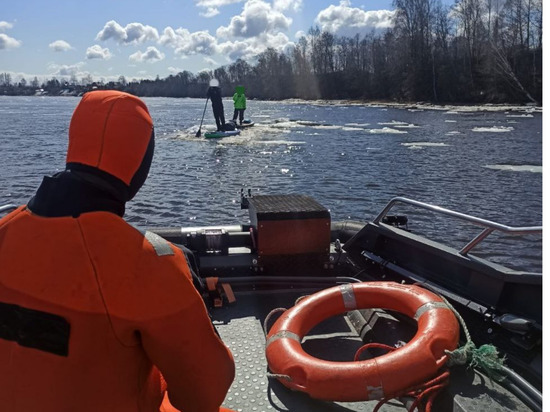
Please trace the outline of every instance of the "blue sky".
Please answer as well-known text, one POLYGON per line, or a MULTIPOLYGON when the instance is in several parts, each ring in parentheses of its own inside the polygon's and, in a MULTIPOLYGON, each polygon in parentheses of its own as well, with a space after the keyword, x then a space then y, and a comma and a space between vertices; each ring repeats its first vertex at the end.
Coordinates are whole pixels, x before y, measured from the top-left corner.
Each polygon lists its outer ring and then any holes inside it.
POLYGON ((388 26, 393 9, 391 0, 159 0, 96 0, 89 2, 70 0, 47 1, 33 0, 20 0, 3 3, 0 15, 0 73, 9 72, 15 81, 23 77, 30 81, 34 76, 41 78, 67 78, 73 75, 79 80, 90 74, 94 80, 116 80, 122 74, 128 79, 164 77, 185 70, 196 73, 204 69, 213 69, 241 58, 251 60, 269 46, 282 50, 292 45, 300 35, 315 25, 337 34, 353 35, 356 31, 362 34, 388 26))

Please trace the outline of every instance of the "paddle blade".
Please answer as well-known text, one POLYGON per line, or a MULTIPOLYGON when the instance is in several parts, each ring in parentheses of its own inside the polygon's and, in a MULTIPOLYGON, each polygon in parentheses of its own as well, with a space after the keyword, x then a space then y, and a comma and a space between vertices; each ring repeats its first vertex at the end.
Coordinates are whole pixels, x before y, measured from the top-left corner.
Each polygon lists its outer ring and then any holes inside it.
POLYGON ((201 137, 201 130, 199 129, 196 134, 195 137, 201 137))

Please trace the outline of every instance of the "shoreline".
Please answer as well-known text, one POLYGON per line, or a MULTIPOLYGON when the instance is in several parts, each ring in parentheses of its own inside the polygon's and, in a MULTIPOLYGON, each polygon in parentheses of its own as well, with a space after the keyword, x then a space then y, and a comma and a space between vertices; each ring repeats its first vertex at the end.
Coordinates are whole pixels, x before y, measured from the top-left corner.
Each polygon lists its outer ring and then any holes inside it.
MULTIPOLYGON (((488 112, 498 112, 513 111, 527 113, 543 113, 543 106, 530 103, 521 104, 507 103, 482 103, 478 104, 468 103, 454 104, 450 103, 412 102, 365 101, 359 100, 346 100, 342 99, 328 100, 324 99, 310 100, 296 98, 277 100, 249 98, 250 101, 264 101, 274 103, 296 104, 320 106, 351 106, 356 107, 361 106, 373 108, 389 108, 406 109, 410 111, 421 111, 430 110, 463 113, 488 112)), ((11 98, 26 97, 46 98, 57 97, 72 97, 79 98, 82 96, 64 95, 45 95, 0 95, 0 97, 7 97, 11 98)), ((194 99, 204 99, 201 97, 182 97, 160 96, 137 96, 141 98, 194 99)), ((225 96, 224 99, 228 99, 232 96, 225 96)))
POLYGON ((499 104, 493 103, 471 104, 466 103, 462 104, 449 104, 451 103, 440 104, 425 102, 396 102, 374 101, 344 100, 314 100, 292 99, 287 99, 273 102, 281 102, 293 104, 306 104, 322 106, 361 106, 375 108, 392 108, 407 109, 411 111, 416 111, 431 110, 466 113, 471 112, 487 112, 518 111, 528 113, 542 113, 544 107, 532 104, 519 104, 505 103, 499 104))

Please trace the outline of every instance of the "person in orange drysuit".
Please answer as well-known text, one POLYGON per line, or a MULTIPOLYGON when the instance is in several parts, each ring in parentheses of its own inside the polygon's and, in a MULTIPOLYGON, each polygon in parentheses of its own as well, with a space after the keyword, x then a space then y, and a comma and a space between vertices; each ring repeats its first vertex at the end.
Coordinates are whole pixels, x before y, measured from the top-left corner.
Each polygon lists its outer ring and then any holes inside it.
POLYGON ((65 170, 51 177, 45 177, 32 200, 0 219, 0 411, 21 412, 36 411, 151 412, 180 410, 186 412, 218 412, 234 377, 234 362, 230 352, 217 335, 200 295, 195 289, 186 259, 181 250, 153 233, 142 233, 124 221, 125 202, 133 198, 146 179, 154 151, 153 123, 145 104, 134 96, 116 91, 95 91, 85 94, 75 110, 71 120, 65 170))

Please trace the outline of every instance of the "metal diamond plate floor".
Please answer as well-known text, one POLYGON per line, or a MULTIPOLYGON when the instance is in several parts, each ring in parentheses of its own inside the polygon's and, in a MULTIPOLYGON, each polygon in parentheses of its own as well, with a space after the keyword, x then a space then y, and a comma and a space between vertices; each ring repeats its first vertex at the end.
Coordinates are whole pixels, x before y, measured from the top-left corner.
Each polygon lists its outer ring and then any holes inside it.
MULTIPOLYGON (((236 293, 237 303, 210 311, 213 322, 221 337, 233 354, 236 366, 236 377, 222 405, 240 412, 328 412, 373 411, 378 401, 348 403, 319 401, 311 398, 306 394, 289 390, 276 380, 267 378, 267 364, 264 352, 265 339, 263 329, 263 322, 270 311, 274 308, 281 307, 288 308, 292 306, 297 298, 307 293, 295 291, 275 292, 236 293)), ((451 385, 436 398, 432 411, 437 412, 468 412, 489 411, 494 412, 529 411, 522 403, 499 385, 492 382, 470 369, 452 369, 451 385)), ((319 358, 336 361, 351 360, 362 342, 346 317, 336 317, 328 320, 313 329, 304 340, 303 347, 309 353, 319 358)), ((402 412, 407 410, 401 401, 394 400, 381 407, 380 412, 402 412)), ((277 319, 276 315, 268 327, 277 319)))
MULTIPOLYGON (((233 353, 236 365, 236 377, 223 405, 242 412, 293 411, 318 411, 322 412, 371 411, 376 405, 377 401, 350 403, 338 403, 315 400, 305 394, 289 390, 276 380, 267 378, 267 363, 264 355, 265 343, 263 328, 263 321, 273 307, 291 307, 300 293, 280 294, 270 292, 257 295, 238 294, 236 305, 213 310, 212 315, 214 324, 223 340, 233 353)), ((349 360, 363 343, 344 317, 329 319, 311 332, 303 343, 304 349, 320 358, 335 360, 349 360)), ((402 404, 397 402, 384 405, 381 411, 406 411, 402 404)), ((273 322, 278 317, 274 315, 273 322)))

